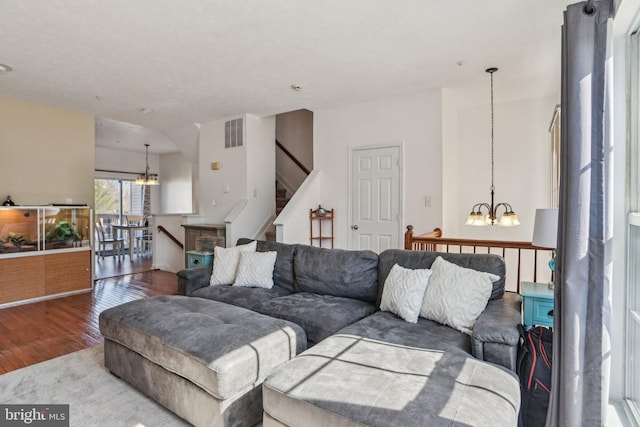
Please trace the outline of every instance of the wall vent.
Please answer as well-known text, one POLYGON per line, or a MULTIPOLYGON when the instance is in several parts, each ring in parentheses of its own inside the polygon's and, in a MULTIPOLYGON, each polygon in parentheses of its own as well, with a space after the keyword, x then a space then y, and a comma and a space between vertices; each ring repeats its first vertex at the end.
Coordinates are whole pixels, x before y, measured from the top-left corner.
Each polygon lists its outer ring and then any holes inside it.
POLYGON ((243 140, 243 118, 238 118, 238 119, 227 121, 225 123, 225 148, 240 147, 244 145, 243 140))

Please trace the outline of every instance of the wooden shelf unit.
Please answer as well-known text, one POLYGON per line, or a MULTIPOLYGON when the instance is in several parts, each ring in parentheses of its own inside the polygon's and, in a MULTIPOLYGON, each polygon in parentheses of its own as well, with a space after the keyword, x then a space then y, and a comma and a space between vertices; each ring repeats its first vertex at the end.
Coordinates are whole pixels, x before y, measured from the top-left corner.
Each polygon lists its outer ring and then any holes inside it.
POLYGON ((334 209, 327 209, 325 215, 321 216, 316 215, 316 210, 310 209, 309 215, 310 221, 310 245, 314 247, 316 242, 318 247, 324 247, 324 242, 330 242, 331 248, 334 248, 334 209), (324 223, 328 223, 328 227, 331 233, 323 234, 324 223), (317 234, 318 235, 314 235, 314 229, 317 234))

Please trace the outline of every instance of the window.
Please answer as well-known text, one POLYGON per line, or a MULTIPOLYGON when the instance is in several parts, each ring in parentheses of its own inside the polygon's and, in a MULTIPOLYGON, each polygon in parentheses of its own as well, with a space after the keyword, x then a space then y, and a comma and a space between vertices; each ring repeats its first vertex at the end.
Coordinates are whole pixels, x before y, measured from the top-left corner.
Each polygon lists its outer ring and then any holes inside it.
POLYGON ((118 179, 94 179, 94 194, 95 212, 96 218, 100 219, 105 227, 105 230, 109 235, 112 223, 122 223, 126 215, 143 215, 143 192, 144 187, 140 185, 135 185, 133 181, 118 179))
POLYGON ((640 120, 638 119, 640 110, 640 44, 638 31, 631 36, 630 44, 629 67, 630 77, 629 81, 631 93, 629 99, 630 119, 629 128, 627 182, 628 218, 627 237, 627 266, 626 330, 625 400, 637 419, 640 412, 640 200, 639 196, 640 186, 640 120))

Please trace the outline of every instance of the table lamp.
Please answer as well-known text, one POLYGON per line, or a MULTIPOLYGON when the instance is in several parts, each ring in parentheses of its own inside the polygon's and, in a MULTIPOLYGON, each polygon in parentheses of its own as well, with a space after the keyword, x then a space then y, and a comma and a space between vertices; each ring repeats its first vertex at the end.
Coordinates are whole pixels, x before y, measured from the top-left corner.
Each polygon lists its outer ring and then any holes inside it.
POLYGON ((532 245, 537 247, 551 249, 552 251, 552 257, 548 264, 551 271, 551 279, 548 285, 552 289, 554 285, 554 275, 555 269, 557 240, 558 218, 558 209, 536 209, 532 245))

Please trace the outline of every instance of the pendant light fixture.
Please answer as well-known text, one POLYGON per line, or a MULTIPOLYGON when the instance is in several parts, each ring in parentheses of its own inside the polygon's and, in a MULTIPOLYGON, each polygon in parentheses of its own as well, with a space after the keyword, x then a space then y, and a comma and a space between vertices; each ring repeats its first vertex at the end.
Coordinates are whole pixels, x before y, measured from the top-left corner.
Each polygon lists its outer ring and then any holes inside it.
POLYGON ((149 144, 145 144, 146 160, 146 166, 145 173, 138 176, 135 181, 135 184, 144 185, 159 185, 157 174, 150 174, 149 171, 150 170, 148 162, 148 150, 149 144))
POLYGON ((493 87, 493 75, 498 69, 494 67, 484 70, 491 75, 491 185, 490 189, 491 195, 491 199, 490 204, 486 203, 478 203, 473 206, 472 210, 467 219, 466 225, 482 226, 486 225, 513 226, 520 225, 520 221, 514 212, 510 204, 502 202, 494 205, 494 192, 495 188, 494 183, 494 110, 493 87), (499 219, 497 218, 498 210, 501 206, 506 211, 499 219), (487 212, 483 212, 484 208, 487 212))

